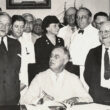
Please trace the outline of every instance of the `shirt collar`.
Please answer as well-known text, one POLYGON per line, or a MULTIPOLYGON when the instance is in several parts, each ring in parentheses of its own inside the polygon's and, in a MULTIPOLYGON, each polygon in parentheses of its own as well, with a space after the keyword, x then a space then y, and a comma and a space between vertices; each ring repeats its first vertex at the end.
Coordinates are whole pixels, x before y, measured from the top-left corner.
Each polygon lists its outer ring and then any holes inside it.
MULTIPOLYGON (((56 73, 54 72, 50 69, 49 68, 50 74, 53 78, 57 78, 56 73)), ((66 70, 61 71, 63 72, 58 73, 59 75, 58 74, 58 79, 62 77, 64 77, 64 73, 66 73, 64 71, 66 70)))
MULTIPOLYGON (((106 48, 104 44, 103 43, 102 48, 105 52, 105 48, 106 48)), ((110 51, 110 47, 109 46, 108 51, 110 51)))
POLYGON ((84 28, 85 29, 80 29, 80 28, 77 30, 84 30, 84 32, 89 31, 91 29, 92 25, 90 23, 89 25, 84 28))
POLYGON ((76 26, 72 27, 69 25, 66 26, 70 29, 69 30, 73 28, 74 28, 74 31, 78 30, 77 29, 77 27, 76 26))
POLYGON ((21 42, 21 40, 24 38, 22 36, 17 39, 17 38, 12 35, 8 36, 13 39, 15 39, 21 42))
POLYGON ((1 41, 2 37, 0 37, 0 43, 1 45, 1 41))

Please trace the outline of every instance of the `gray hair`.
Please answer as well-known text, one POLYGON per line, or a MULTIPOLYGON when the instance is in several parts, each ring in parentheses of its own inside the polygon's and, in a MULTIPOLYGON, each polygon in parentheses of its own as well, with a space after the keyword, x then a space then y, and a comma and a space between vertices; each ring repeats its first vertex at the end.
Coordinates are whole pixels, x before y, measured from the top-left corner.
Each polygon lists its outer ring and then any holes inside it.
POLYGON ((70 54, 67 48, 63 46, 56 46, 53 50, 57 49, 61 49, 65 52, 64 53, 68 58, 69 60, 70 58, 70 54))

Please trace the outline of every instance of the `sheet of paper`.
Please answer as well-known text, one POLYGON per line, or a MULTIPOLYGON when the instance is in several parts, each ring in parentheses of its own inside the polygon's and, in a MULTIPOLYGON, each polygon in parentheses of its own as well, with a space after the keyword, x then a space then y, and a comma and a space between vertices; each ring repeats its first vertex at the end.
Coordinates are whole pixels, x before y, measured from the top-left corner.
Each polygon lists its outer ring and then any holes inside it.
POLYGON ((69 110, 110 110, 110 106, 103 105, 99 104, 91 103, 93 104, 89 104, 79 105, 75 105, 70 108, 66 109, 69 110))

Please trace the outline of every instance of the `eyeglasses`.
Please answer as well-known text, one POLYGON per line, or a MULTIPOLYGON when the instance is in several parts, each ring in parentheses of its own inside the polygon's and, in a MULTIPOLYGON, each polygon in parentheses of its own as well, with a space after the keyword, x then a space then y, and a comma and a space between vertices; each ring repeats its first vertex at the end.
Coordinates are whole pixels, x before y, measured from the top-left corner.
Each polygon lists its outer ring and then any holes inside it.
POLYGON ((100 25, 104 23, 102 22, 98 22, 100 23, 94 22, 97 24, 95 25, 100 25))
POLYGON ((0 23, 0 28, 5 28, 3 27, 9 28, 10 26, 10 24, 6 24, 0 23))
POLYGON ((66 18, 71 18, 69 17, 74 18, 75 16, 75 14, 70 14, 72 15, 66 15, 66 18))
POLYGON ((99 31, 99 34, 110 34, 110 31, 106 30, 104 31, 99 31))
POLYGON ((86 15, 82 15, 84 16, 76 16, 77 21, 78 20, 81 19, 86 19, 90 18, 86 15))
POLYGON ((33 21, 26 21, 26 24, 33 24, 33 21))

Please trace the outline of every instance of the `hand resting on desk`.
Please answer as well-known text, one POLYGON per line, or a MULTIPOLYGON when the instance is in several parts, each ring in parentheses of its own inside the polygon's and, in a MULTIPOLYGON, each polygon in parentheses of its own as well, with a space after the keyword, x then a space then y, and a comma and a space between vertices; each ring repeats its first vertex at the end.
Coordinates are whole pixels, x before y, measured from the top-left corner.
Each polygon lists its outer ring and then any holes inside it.
POLYGON ((84 104, 88 104, 94 102, 92 101, 91 100, 87 98, 77 97, 73 97, 69 99, 63 101, 64 104, 69 104, 70 106, 84 104))

